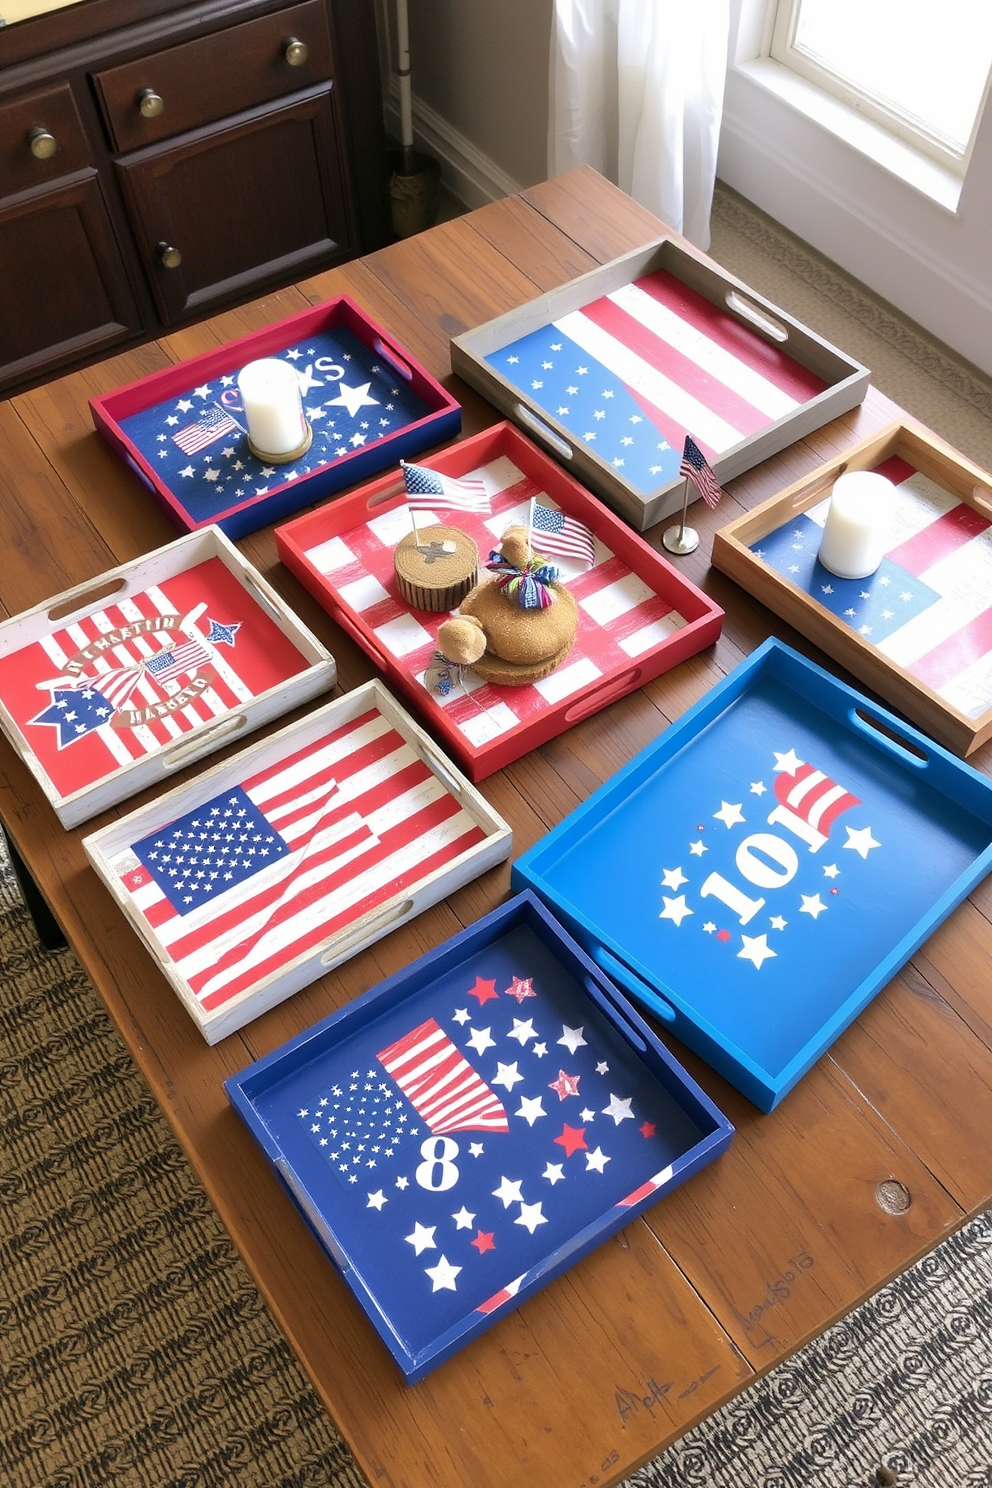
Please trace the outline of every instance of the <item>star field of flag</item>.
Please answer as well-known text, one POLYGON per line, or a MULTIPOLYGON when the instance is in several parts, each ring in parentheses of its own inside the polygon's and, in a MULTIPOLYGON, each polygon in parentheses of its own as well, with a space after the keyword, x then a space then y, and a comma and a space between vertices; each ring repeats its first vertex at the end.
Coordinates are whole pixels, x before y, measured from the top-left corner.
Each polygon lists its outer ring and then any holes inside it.
POLYGON ((288 843, 271 826, 259 809, 240 786, 171 823, 162 831, 134 844, 133 850, 178 913, 187 914, 221 892, 233 889, 291 850, 288 843))
POLYGON ((195 523, 208 521, 245 500, 264 495, 393 434, 427 415, 430 410, 388 363, 346 326, 341 324, 275 354, 293 366, 299 377, 305 413, 313 430, 313 442, 305 455, 292 464, 269 465, 252 454, 247 445, 247 426, 238 394, 236 372, 226 374, 120 420, 121 429, 154 469, 160 481, 176 496, 195 523))
POLYGON ((404 1343, 414 1351, 468 1315, 488 1316, 514 1297, 536 1268, 600 1216, 641 1201, 667 1183, 669 1166, 699 1140, 699 1130, 559 961, 552 948, 527 925, 516 925, 468 960, 342 1036, 342 1042, 279 1081, 267 1122, 334 1231, 336 1241, 404 1343))
POLYGON ((691 289, 669 273, 661 270, 624 286, 490 353, 485 361, 519 391, 526 403, 554 420, 628 486, 644 495, 678 479, 685 435, 690 434, 710 462, 774 422, 788 416, 823 390, 825 384, 722 308, 691 289))
POLYGON ((897 456, 875 468, 896 486, 896 515, 889 550, 876 573, 860 580, 844 580, 831 574, 816 560, 830 497, 752 544, 752 553, 849 626, 865 641, 969 717, 976 718, 992 707, 992 522, 897 456))

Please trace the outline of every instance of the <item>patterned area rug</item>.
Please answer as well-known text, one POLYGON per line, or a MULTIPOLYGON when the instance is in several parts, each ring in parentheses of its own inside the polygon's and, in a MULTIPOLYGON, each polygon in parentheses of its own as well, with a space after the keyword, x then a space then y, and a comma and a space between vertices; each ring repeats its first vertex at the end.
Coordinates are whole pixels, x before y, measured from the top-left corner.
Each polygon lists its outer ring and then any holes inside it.
MULTIPOLYGON (((363 1488, 365 1482, 279 1333, 90 984, 69 952, 42 952, 4 860, 0 867, 0 1482, 9 1488, 363 1488)), ((992 1488, 992 1224, 987 1216, 968 1226, 855 1314, 628 1480, 632 1488, 869 1488, 882 1464, 919 1488, 992 1488)), ((992 382, 723 187, 714 210, 713 254, 739 277, 872 367, 878 385, 979 462, 992 467, 992 382)))

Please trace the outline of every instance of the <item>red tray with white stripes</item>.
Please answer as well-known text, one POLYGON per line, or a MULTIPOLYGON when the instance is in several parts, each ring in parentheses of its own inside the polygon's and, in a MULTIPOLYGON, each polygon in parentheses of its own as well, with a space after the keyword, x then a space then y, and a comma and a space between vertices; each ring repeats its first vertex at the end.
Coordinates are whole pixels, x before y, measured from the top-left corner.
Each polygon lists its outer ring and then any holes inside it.
POLYGON ((723 483, 740 474, 864 400, 870 372, 681 241, 665 236, 451 340, 451 367, 503 412, 517 421, 635 528, 644 530, 681 506, 684 487, 679 468, 686 433, 692 436, 723 483))
POLYGON ((372 680, 83 841, 90 860, 207 1040, 212 1045, 510 855, 511 830, 379 682, 372 680))
POLYGON ((555 560, 579 607, 579 629, 574 649, 554 673, 532 686, 506 687, 484 683, 470 671, 444 700, 428 690, 422 679, 435 650, 438 627, 449 615, 410 610, 397 591, 393 571, 393 548, 411 527, 400 471, 275 530, 280 557, 424 718, 473 780, 479 781, 716 641, 724 611, 507 421, 429 457, 423 463, 449 477, 481 479, 490 498, 491 515, 446 514, 475 539, 483 562, 505 528, 526 518, 531 497, 582 521, 596 537, 596 562, 585 572, 569 560, 555 560))

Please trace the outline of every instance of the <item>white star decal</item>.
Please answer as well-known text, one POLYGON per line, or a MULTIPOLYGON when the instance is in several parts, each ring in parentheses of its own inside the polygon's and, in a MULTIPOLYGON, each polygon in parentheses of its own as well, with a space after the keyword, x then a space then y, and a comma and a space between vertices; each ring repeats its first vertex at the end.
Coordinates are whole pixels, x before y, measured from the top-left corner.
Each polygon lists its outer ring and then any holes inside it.
POLYGON ((432 1293, 444 1289, 456 1290, 456 1278, 462 1268, 449 1263, 443 1254, 438 1262, 434 1267, 425 1268, 425 1274, 432 1279, 432 1293))
POLYGON ((524 1047, 530 1038, 537 1038, 537 1033, 533 1026, 533 1020, 529 1019, 525 1021, 514 1018, 512 1030, 507 1034, 508 1038, 516 1039, 524 1047))
POLYGON ((467 1044, 481 1054, 489 1047, 495 1047, 496 1042, 491 1036, 491 1026, 481 1030, 472 1028, 471 1037, 467 1040, 467 1044))
POLYGON ((495 1085, 503 1085, 508 1091, 512 1090, 514 1084, 522 1081, 524 1077, 519 1073, 517 1063, 505 1064, 498 1062, 497 1074, 493 1078, 491 1083, 495 1085))
POLYGON ((818 894, 811 896, 801 895, 801 906, 799 912, 809 914, 815 921, 828 907, 823 903, 818 894))
POLYGON ((714 818, 725 823, 728 829, 739 823, 745 822, 741 807, 742 803, 735 804, 721 801, 721 810, 713 814, 714 818))
POLYGON ((662 886, 672 890, 677 891, 681 886, 689 881, 682 871, 680 866, 673 869, 663 870, 662 877, 662 886))
POLYGON ((453 1021, 463 1025, 470 1020, 471 1014, 466 1008, 456 1010, 453 1016, 453 1021))
POLYGON ((563 1164, 548 1162, 542 1176, 546 1179, 554 1186, 558 1182, 564 1180, 563 1164))
POLYGON ((583 1036, 583 1027, 573 1029, 563 1024, 563 1036, 556 1042, 566 1047, 573 1055, 576 1049, 587 1044, 583 1036))
POLYGON ((601 1075, 609 1072, 609 1064, 605 1061, 599 1061, 596 1065, 596 1072, 601 1075))
POLYGON ((414 1247, 415 1254, 419 1256, 424 1250, 436 1248, 434 1237, 436 1226, 426 1227, 415 1221, 414 1233, 404 1239, 414 1247))
POLYGON ((527 1228, 530 1234, 533 1235, 538 1225, 548 1222, 542 1211, 542 1204, 540 1201, 534 1204, 521 1203, 521 1213, 513 1222, 527 1228))
POLYGON ((785 753, 780 753, 773 751, 776 763, 773 768, 775 773, 782 772, 794 774, 800 769, 804 762, 796 756, 794 749, 785 753))
POLYGON ((828 864, 823 867, 824 875, 832 879, 836 878, 839 875, 840 871, 836 864, 828 864))
POLYGON ((522 1180, 511 1181, 504 1174, 497 1189, 492 1192, 493 1196, 500 1200, 503 1204, 507 1210, 513 1202, 523 1202, 521 1192, 522 1180))
POLYGON ((750 937, 742 934, 743 949, 737 953, 738 959, 748 959, 759 969, 765 959, 777 956, 776 952, 768 946, 766 934, 756 937, 750 937))
POLYGON ((752 782, 750 786, 750 792, 759 796, 765 793, 767 788, 762 781, 752 782))
POLYGON ((210 385, 207 383, 194 389, 194 395, 198 396, 205 401, 210 395, 210 385))
POLYGON ((385 1203, 389 1202, 381 1189, 375 1193, 369 1193, 367 1207, 374 1208, 380 1211, 385 1203))
POLYGON ((469 1212, 464 1204, 460 1210, 452 1215, 457 1229, 471 1229, 475 1218, 474 1214, 469 1212))
POLYGON ((532 1098, 522 1097, 520 1106, 514 1114, 526 1120, 531 1128, 537 1118, 547 1115, 543 1107, 542 1096, 532 1098))
POLYGON ((182 399, 177 402, 176 409, 184 413, 190 411, 193 405, 191 401, 187 399, 182 399))
POLYGON ((627 1119, 634 1119, 631 1107, 633 1098, 620 1099, 611 1091, 610 1096, 610 1104, 600 1113, 609 1116, 613 1119, 616 1125, 627 1119))
POLYGON ((597 1146, 593 1151, 586 1152, 586 1171, 594 1170, 603 1173, 605 1170, 605 1165, 612 1159, 603 1153, 601 1148, 597 1146))
POLYGON ((474 1142, 469 1144, 469 1154, 474 1157, 481 1157, 484 1153, 484 1148, 482 1143, 474 1142))
POLYGON ((711 921, 708 921, 703 924, 702 928, 705 933, 710 934, 714 933, 716 929, 715 923, 711 921))
POLYGON ((863 829, 853 829, 847 826, 848 841, 843 845, 845 849, 851 849, 857 852, 862 859, 866 859, 869 851, 881 845, 871 834, 871 829, 867 827, 863 829))
POLYGON ((708 850, 703 842, 700 840, 690 844, 689 849, 690 855, 697 856, 702 856, 703 853, 708 850))
POLYGON ((786 928, 787 922, 782 916, 778 915, 770 917, 770 925, 772 929, 783 930, 786 928))
POLYGON ((339 391, 339 397, 327 400, 329 406, 341 406, 346 409, 350 417, 354 418, 361 407, 366 406, 378 406, 379 400, 369 396, 370 381, 358 387, 350 387, 341 381, 338 385, 339 391))
POLYGON ((663 896, 664 908, 659 916, 660 920, 672 920, 677 926, 681 925, 683 919, 695 913, 686 903, 684 894, 674 898, 663 896))

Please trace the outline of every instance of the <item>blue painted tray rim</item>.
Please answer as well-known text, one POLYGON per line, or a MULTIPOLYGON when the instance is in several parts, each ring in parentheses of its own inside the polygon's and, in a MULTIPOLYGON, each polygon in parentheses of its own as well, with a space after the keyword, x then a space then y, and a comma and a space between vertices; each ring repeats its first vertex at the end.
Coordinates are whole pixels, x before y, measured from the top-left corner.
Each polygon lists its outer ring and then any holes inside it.
POLYGON ((223 1082, 228 1098, 283 1180, 292 1198, 313 1228, 398 1365, 407 1384, 416 1383, 558 1275, 726 1150, 735 1131, 729 1120, 671 1054, 625 996, 584 951, 536 894, 526 888, 477 922, 223 1082), (417 994, 417 982, 430 982, 519 923, 525 923, 547 940, 582 981, 587 994, 668 1092, 708 1134, 672 1164, 670 1181, 616 1214, 614 1209, 580 1230, 531 1271, 516 1295, 484 1318, 471 1314, 415 1352, 407 1348, 337 1243, 333 1228, 301 1188, 280 1146, 257 1109, 258 1098, 288 1072, 316 1058, 354 1027, 372 1022, 384 1010, 417 994))
POLYGON ((625 989, 657 1015, 672 1023, 675 1010, 707 1041, 724 1050, 737 1074, 723 1062, 715 1066, 765 1111, 773 1108, 992 867, 992 841, 845 999, 832 1016, 777 1073, 769 1073, 698 1014, 685 997, 664 983, 656 971, 631 957, 630 953, 547 880, 555 861, 623 799, 684 748, 764 675, 775 675, 836 718, 843 709, 850 726, 876 740, 878 733, 896 735, 925 757, 922 761, 893 742, 887 749, 901 769, 928 769, 930 787, 989 825, 992 838, 992 782, 918 730, 771 636, 719 683, 511 866, 511 884, 535 890, 595 954, 605 949, 633 973, 625 989), (873 720, 881 729, 867 730, 857 714, 873 720))

